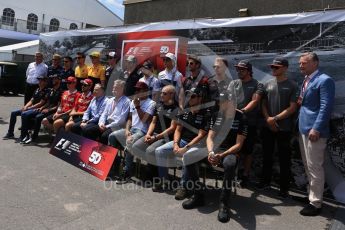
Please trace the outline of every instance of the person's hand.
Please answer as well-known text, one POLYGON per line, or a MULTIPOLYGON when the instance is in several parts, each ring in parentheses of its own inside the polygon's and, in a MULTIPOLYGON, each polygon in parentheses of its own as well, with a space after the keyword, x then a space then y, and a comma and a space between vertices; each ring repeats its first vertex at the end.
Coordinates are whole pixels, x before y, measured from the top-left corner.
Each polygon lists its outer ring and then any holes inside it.
POLYGON ((278 126, 275 119, 273 118, 275 117, 268 117, 266 120, 267 123, 269 128, 270 128, 270 130, 274 132, 278 132, 279 131, 278 126))
POLYGON ((55 120, 59 118, 60 116, 61 118, 61 114, 55 113, 53 116, 53 120, 55 120))
POLYGON ((103 133, 107 128, 104 124, 100 124, 102 125, 99 125, 99 130, 103 133))
POLYGON ((44 113, 45 114, 49 112, 49 110, 47 109, 43 109, 42 108, 41 113, 44 113))
POLYGON ((80 125, 81 128, 83 128, 88 124, 86 122, 82 122, 80 125))
POLYGON ((316 130, 315 129, 311 129, 308 135, 308 139, 312 142, 314 142, 318 141, 320 137, 320 133, 316 130))
POLYGON ((133 103, 135 107, 136 109, 136 107, 140 106, 140 99, 139 98, 135 98, 133 101, 133 103))
POLYGON ((175 155, 182 157, 184 154, 185 153, 189 150, 185 147, 182 148, 178 148, 176 152, 175 151, 175 155))
POLYGON ((133 136, 129 133, 126 138, 126 142, 127 144, 131 144, 133 141, 133 136))
POLYGON ((151 136, 147 134, 146 136, 145 134, 144 142, 147 143, 152 139, 152 136, 151 136))
POLYGON ((179 145, 176 143, 174 143, 173 150, 174 153, 176 154, 177 153, 179 149, 179 145))

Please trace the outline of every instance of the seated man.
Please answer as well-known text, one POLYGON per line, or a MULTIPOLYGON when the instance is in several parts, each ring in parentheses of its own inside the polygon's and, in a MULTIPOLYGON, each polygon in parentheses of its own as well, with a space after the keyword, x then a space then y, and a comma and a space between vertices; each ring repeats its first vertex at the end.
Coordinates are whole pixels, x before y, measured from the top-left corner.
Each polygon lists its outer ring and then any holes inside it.
MULTIPOLYGON (((161 102, 157 104, 153 117, 152 121, 149 126, 147 134, 141 138, 133 144, 133 154, 143 159, 151 165, 156 165, 155 154, 155 149, 160 146, 172 140, 173 138, 173 134, 176 128, 176 121, 175 121, 178 110, 178 106, 175 100, 175 87, 171 85, 167 85, 162 89, 161 96, 161 102)), ((155 170, 157 168, 150 167, 150 169, 155 170)), ((158 189, 162 189, 158 187, 153 190, 158 189)))
POLYGON ((65 126, 65 125, 69 120, 69 114, 73 108, 77 99, 78 98, 80 94, 76 89, 76 78, 71 76, 67 78, 66 82, 68 90, 64 91, 64 92, 61 97, 60 105, 55 113, 43 119, 42 123, 47 129, 54 130, 55 133, 57 133, 59 129, 65 126))
POLYGON ((121 80, 115 80, 113 87, 113 92, 114 98, 108 98, 107 103, 103 112, 99 120, 98 124, 94 124, 94 126, 90 127, 87 132, 83 132, 83 136, 87 137, 87 138, 95 140, 100 137, 100 142, 106 145, 108 144, 108 138, 110 134, 114 131, 124 128, 129 113, 130 99, 124 95, 125 81, 121 80))
MULTIPOLYGON (((7 133, 3 138, 4 140, 9 139, 13 139, 14 137, 14 129, 16 121, 16 117, 19 116, 26 114, 28 114, 26 115, 38 113, 37 111, 40 107, 44 105, 47 93, 48 93, 47 85, 48 81, 46 76, 40 76, 36 78, 39 80, 39 88, 35 90, 33 96, 29 102, 22 108, 18 110, 11 112, 10 122, 9 127, 7 133)), ((24 129, 26 130, 21 132, 20 140, 21 142, 24 138, 28 138, 27 125, 23 127, 23 120, 22 122, 22 130, 24 129)))
MULTIPOLYGON (((159 176, 161 179, 159 183, 163 185, 154 185, 157 186, 165 186, 165 180, 168 179, 168 167, 176 167, 176 157, 180 157, 184 158, 184 155, 199 151, 203 144, 203 139, 207 134, 209 123, 209 119, 210 115, 208 109, 202 109, 202 103, 206 94, 206 91, 200 88, 196 88, 190 92, 190 99, 188 103, 188 109, 183 113, 178 116, 177 127, 175 131, 173 140, 157 148, 155 152, 157 164, 159 167, 159 176)), ((185 173, 183 168, 183 174, 181 180, 181 187, 177 191, 175 195, 175 199, 180 200, 185 199, 187 195, 187 183, 189 180, 189 176, 185 173)), ((205 157, 204 155, 199 160, 205 157)))
MULTIPOLYGON (((38 135, 41 125, 42 120, 46 117, 55 113, 58 107, 58 104, 61 98, 63 91, 60 86, 61 82, 61 78, 57 75, 52 75, 48 77, 51 79, 51 80, 53 87, 49 89, 48 93, 46 96, 46 101, 44 105, 38 109, 38 114, 30 114, 30 116, 27 114, 22 115, 22 123, 25 124, 30 124, 31 119, 34 119, 34 130, 32 136, 26 139, 22 140, 22 143, 29 144, 37 139, 38 135)), ((24 124, 24 130, 22 126, 22 132, 24 132, 26 127, 24 124)))
POLYGON ((79 97, 78 97, 75 105, 69 115, 69 120, 65 126, 65 131, 70 131, 71 127, 76 123, 81 121, 84 113, 88 107, 88 106, 93 98, 93 94, 92 94, 91 90, 93 83, 91 79, 85 79, 80 81, 81 87, 81 93, 79 97))
POLYGON ((125 166, 123 172, 118 181, 118 183, 126 182, 130 179, 132 166, 133 162, 132 147, 133 143, 146 134, 153 115, 156 103, 148 97, 149 89, 147 85, 143 82, 137 82, 135 86, 136 90, 133 100, 130 105, 130 112, 126 124, 126 128, 114 132, 109 135, 109 144, 119 149, 124 148, 125 150, 125 166))
POLYGON ((86 136, 90 136, 90 134, 96 125, 98 128, 98 124, 100 117, 104 110, 106 106, 108 99, 105 95, 105 91, 103 87, 102 87, 100 83, 97 83, 94 87, 93 93, 94 97, 91 101, 87 109, 84 113, 81 121, 77 122, 71 127, 71 131, 76 134, 86 136))
MULTIPOLYGON (((231 191, 232 181, 235 175, 235 171, 238 161, 239 153, 242 147, 247 134, 248 127, 246 119, 240 110, 235 110, 233 102, 229 100, 229 95, 226 93, 221 93, 219 97, 219 110, 218 114, 213 115, 211 119, 210 130, 209 130, 207 139, 208 161, 215 166, 221 164, 224 168, 223 184, 220 199, 220 203, 218 217, 219 222, 226 222, 230 220, 229 201, 231 191)), ((196 185, 199 177, 198 172, 195 168, 195 165, 186 163, 186 173, 192 178, 194 178, 194 192, 191 198, 183 202, 182 205, 184 209, 191 209, 204 204, 200 186, 196 185)), ((186 161, 190 161, 187 156, 182 160, 186 161)))

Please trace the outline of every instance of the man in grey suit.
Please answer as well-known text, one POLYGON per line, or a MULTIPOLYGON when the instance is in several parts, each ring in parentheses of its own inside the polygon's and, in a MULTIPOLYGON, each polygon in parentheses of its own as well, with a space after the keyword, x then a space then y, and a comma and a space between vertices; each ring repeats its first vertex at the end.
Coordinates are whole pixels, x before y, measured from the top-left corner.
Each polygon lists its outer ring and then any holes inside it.
POLYGON ((323 164, 327 138, 329 137, 330 130, 329 123, 333 106, 335 94, 335 84, 332 78, 318 70, 319 60, 318 56, 314 52, 309 52, 301 55, 299 62, 300 70, 305 76, 301 91, 299 103, 301 105, 300 109, 299 118, 300 144, 301 154, 309 184, 309 204, 300 211, 300 214, 306 216, 315 216, 320 214, 322 204, 325 178, 323 164))

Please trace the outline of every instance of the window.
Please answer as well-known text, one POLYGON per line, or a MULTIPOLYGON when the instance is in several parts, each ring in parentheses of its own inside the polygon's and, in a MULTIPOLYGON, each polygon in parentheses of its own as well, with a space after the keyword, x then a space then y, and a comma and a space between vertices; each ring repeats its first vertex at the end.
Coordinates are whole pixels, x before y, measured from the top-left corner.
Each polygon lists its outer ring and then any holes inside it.
POLYGON ((12 26, 14 26, 14 21, 15 13, 13 9, 9 8, 5 8, 3 11, 2 20, 2 24, 12 26))
POLYGON ((78 29, 78 27, 75 23, 71 23, 70 26, 70 30, 74 30, 78 29))
POLYGON ((50 20, 49 31, 50 32, 54 31, 58 31, 60 23, 59 20, 58 20, 55 18, 54 18, 50 20))
POLYGON ((38 16, 36 14, 30 13, 27 18, 27 29, 32 30, 37 30, 37 28, 38 16))

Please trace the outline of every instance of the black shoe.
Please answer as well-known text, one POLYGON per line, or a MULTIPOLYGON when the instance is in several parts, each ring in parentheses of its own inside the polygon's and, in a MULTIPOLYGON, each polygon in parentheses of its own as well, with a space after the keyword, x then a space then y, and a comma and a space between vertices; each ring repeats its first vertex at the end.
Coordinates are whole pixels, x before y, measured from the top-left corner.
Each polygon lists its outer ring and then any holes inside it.
POLYGON ((282 190, 280 190, 278 194, 278 197, 282 199, 285 199, 289 197, 289 195, 288 191, 282 190))
POLYGON ((31 137, 30 137, 26 140, 25 141, 23 144, 26 145, 28 145, 32 143, 33 141, 34 143, 34 139, 31 137))
POLYGON ((15 138, 13 133, 11 134, 12 133, 7 133, 3 138, 3 140, 14 139, 15 138))
POLYGON ((183 200, 187 198, 188 196, 188 192, 185 188, 181 187, 180 187, 178 188, 177 189, 175 195, 175 199, 178 200, 183 200))
POLYGON ((21 144, 25 144, 26 141, 30 139, 30 136, 28 135, 26 136, 22 139, 21 139, 19 143, 21 144))
POLYGON ((300 212, 301 215, 306 216, 316 216, 320 214, 321 212, 321 208, 317 208, 314 206, 310 204, 307 205, 307 206, 303 208, 300 212))
POLYGON ((191 196, 192 197, 182 203, 182 207, 185 209, 191 209, 204 205, 204 198, 202 194, 195 194, 191 196))
POLYGON ((218 220, 223 223, 225 223, 229 221, 230 219, 230 211, 229 207, 225 203, 221 202, 219 208, 218 216, 218 220))
POLYGON ((115 181, 116 184, 123 184, 128 183, 131 179, 131 177, 125 170, 115 181))
POLYGON ((270 188, 270 184, 262 182, 258 184, 257 183, 256 188, 258 190, 266 190, 270 188))

